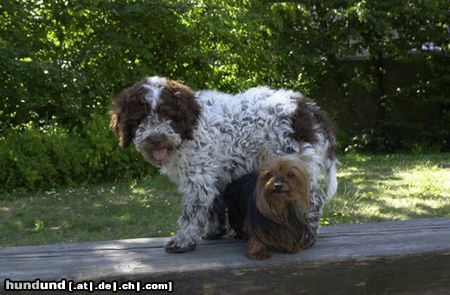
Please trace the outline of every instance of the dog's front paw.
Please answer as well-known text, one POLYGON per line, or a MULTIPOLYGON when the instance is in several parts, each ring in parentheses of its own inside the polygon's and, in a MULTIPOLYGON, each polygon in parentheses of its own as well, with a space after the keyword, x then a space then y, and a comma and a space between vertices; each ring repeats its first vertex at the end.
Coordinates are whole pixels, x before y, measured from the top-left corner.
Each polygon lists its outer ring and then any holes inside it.
POLYGON ((167 253, 182 253, 192 251, 196 248, 196 244, 195 240, 183 240, 176 237, 174 237, 165 245, 165 249, 167 253))
POLYGON ((247 243, 247 256, 252 259, 261 260, 267 259, 271 257, 271 253, 270 253, 265 245, 253 236, 250 236, 250 237, 247 243))
POLYGON ((268 259, 271 257, 271 253, 265 249, 261 249, 258 251, 248 251, 247 254, 249 258, 257 260, 263 260, 268 259))

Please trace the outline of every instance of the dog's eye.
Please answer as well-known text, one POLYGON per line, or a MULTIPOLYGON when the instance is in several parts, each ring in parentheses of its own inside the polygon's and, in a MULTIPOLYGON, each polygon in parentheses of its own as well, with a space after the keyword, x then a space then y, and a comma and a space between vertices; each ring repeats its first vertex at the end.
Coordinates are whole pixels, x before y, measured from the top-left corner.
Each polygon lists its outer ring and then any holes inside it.
POLYGON ((294 173, 292 172, 288 172, 287 175, 288 178, 290 178, 294 177, 294 173))
POLYGON ((271 172, 267 172, 266 174, 266 178, 270 178, 273 177, 273 172, 269 171, 271 172))

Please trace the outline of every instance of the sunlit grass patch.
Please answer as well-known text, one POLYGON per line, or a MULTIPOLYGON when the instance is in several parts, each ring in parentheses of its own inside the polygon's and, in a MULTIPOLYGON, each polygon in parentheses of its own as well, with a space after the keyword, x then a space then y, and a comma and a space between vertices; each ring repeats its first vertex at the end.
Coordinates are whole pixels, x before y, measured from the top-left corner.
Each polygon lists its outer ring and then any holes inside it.
POLYGON ((330 201, 325 210, 322 224, 357 223, 385 220, 402 220, 425 217, 441 217, 450 216, 450 156, 446 154, 425 156, 403 155, 374 156, 358 155, 341 157, 342 165, 339 170, 339 188, 336 196, 330 201))

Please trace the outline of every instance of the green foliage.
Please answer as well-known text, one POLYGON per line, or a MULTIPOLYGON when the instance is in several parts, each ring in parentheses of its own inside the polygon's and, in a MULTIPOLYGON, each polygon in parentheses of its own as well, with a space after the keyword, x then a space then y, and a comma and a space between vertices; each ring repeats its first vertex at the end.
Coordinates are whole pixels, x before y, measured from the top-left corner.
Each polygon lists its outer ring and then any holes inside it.
POLYGON ((39 189, 52 188, 56 185, 69 185, 98 182, 107 179, 126 177, 140 177, 146 175, 152 175, 156 170, 144 162, 135 150, 131 149, 125 151, 118 148, 116 140, 107 126, 107 117, 95 115, 92 119, 87 122, 85 128, 82 133, 70 132, 56 124, 40 128, 31 123, 26 126, 22 126, 21 130, 9 130, 0 142, 0 164, 3 168, 0 171, 1 190, 10 190, 20 186, 30 189, 39 189))
POLYGON ((342 151, 346 148, 380 152, 426 148, 449 151, 450 97, 448 2, 444 0, 393 0, 383 1, 357 0, 288 1, 208 0, 191 1, 187 0, 49 1, 23 1, 7 0, 0 4, 0 146, 13 148, 11 152, 2 147, 2 163, 17 168, 18 173, 9 175, 10 168, 1 171, 3 181, 19 186, 33 187, 89 179, 128 170, 118 166, 130 153, 117 151, 102 116, 110 109, 111 98, 122 88, 146 76, 160 75, 183 81, 195 89, 212 88, 233 92, 261 84, 295 89, 316 99, 339 124, 342 151), (75 163, 70 170, 62 169, 73 164, 63 155, 67 145, 67 150, 84 149, 81 159, 90 159, 75 163), (422 50, 423 45, 432 41, 439 51, 422 50), (39 169, 47 171, 40 175, 39 169))

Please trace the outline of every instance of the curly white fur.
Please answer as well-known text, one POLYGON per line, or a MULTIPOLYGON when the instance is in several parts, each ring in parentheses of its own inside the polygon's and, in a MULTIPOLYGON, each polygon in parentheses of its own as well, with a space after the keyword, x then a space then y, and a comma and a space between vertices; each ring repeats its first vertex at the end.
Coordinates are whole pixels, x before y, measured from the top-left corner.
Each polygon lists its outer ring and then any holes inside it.
MULTIPOLYGON (((291 116, 297 106, 297 102, 304 98, 300 93, 287 90, 276 90, 266 87, 256 87, 235 95, 232 95, 210 90, 196 92, 196 98, 203 109, 195 130, 193 140, 182 140, 168 121, 160 120, 153 110, 140 124, 134 138, 134 143, 138 151, 141 151, 141 142, 151 134, 165 134, 177 149, 161 167, 161 172, 177 183, 183 196, 183 214, 179 221, 180 229, 175 237, 167 246, 170 252, 170 247, 177 247, 181 251, 194 247, 197 240, 206 234, 209 212, 215 199, 226 184, 243 175, 258 169, 262 153, 274 155, 296 154, 306 160, 311 177, 312 196, 319 195, 318 203, 310 214, 317 226, 323 202, 323 194, 317 183, 326 170, 328 187, 327 195, 331 197, 335 192, 337 186, 335 164, 335 159, 328 156, 327 150, 333 143, 326 139, 322 126, 313 126, 318 143, 300 142, 292 138, 291 116)), ((144 86, 148 90, 146 101, 155 109, 159 102, 159 89, 164 86, 166 79, 158 77, 148 78, 144 86)), ((307 101, 314 107, 314 102, 307 101)))

